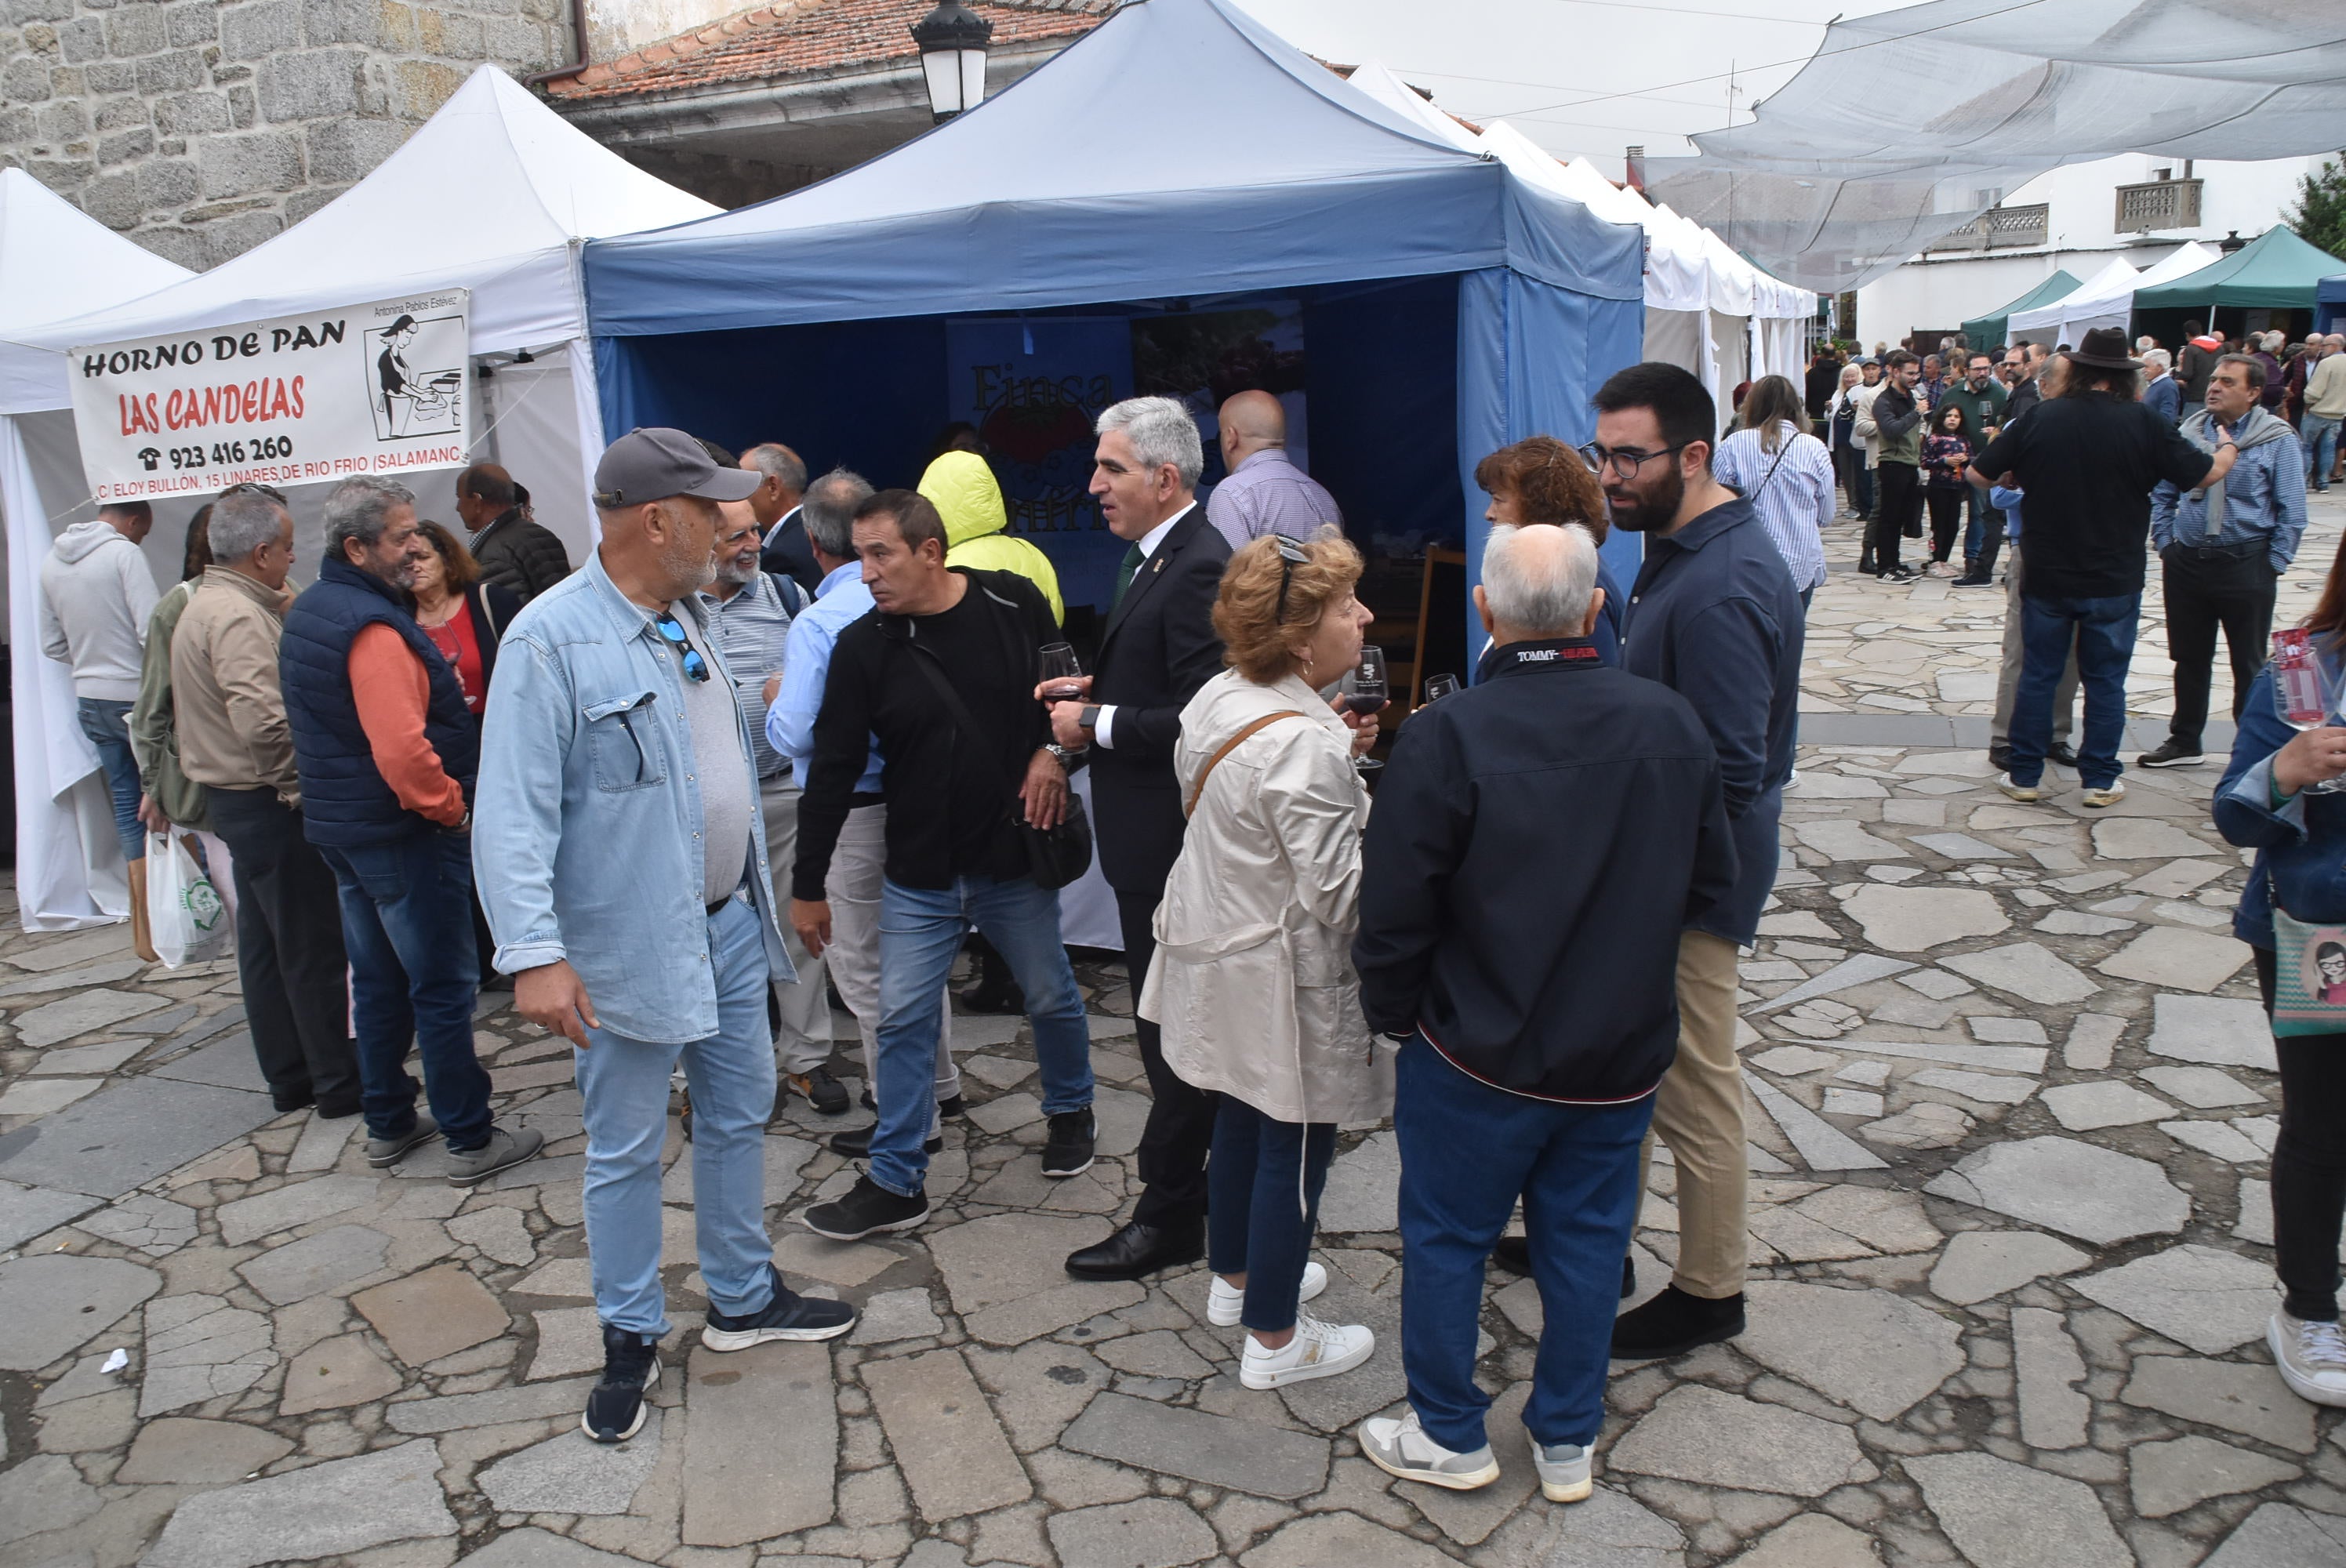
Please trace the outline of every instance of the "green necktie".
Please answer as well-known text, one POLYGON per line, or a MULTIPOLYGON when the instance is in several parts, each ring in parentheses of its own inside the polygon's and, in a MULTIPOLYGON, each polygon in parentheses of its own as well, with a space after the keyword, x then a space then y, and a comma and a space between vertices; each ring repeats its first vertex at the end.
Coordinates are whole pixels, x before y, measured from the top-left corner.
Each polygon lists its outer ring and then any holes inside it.
POLYGON ((1112 616, 1119 609, 1133 578, 1146 559, 1139 545, 1136 543, 1130 545, 1119 565, 1111 606, 1112 616))

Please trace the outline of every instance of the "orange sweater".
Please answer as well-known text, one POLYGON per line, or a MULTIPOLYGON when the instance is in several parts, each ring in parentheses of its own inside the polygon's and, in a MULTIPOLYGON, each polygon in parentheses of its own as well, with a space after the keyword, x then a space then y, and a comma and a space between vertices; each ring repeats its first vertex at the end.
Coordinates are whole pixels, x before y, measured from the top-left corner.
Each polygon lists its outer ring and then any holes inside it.
POLYGON ((356 709, 380 774, 403 807, 445 827, 461 823, 465 809, 461 785, 448 774, 423 731, 430 687, 425 667, 395 629, 378 622, 362 627, 352 643, 347 666, 356 709))

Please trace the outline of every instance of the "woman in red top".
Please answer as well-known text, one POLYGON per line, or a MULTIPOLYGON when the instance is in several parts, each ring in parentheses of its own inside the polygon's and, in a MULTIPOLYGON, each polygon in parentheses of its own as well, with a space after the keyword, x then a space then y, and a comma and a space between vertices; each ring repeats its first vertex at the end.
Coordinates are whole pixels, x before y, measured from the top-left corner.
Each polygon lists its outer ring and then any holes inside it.
POLYGON ((416 620, 457 675, 468 708, 477 718, 483 715, 500 638, 521 606, 517 597, 505 587, 482 582, 480 567, 463 542, 441 524, 428 520, 420 523, 420 531, 434 549, 418 565, 413 587, 416 620))

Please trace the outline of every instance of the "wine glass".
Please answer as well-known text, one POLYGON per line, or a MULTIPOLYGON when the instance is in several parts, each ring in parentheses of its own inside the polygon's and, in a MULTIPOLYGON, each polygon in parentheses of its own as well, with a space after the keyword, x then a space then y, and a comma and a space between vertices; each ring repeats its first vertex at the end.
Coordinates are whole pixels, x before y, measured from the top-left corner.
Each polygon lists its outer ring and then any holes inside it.
MULTIPOLYGON (((1341 679, 1339 689, 1347 711, 1358 716, 1380 712, 1389 701, 1385 658, 1381 647, 1363 646, 1357 664, 1341 679)), ((1363 774, 1381 769, 1384 763, 1372 757, 1355 758, 1355 768, 1363 774)))
MULTIPOLYGON (((2272 633, 2274 706, 2283 721, 2298 731, 2310 730, 2332 722, 2338 712, 2341 693, 2338 667, 2322 656, 2311 633, 2304 628, 2286 628, 2272 633)), ((2303 793, 2333 793, 2346 789, 2346 779, 2334 779, 2310 784, 2303 793)))
POLYGON ((1459 677, 1454 675, 1443 673, 1428 676, 1424 687, 1424 702, 1429 705, 1442 698, 1454 694, 1461 688, 1459 677))
POLYGON ((1082 687, 1072 683, 1084 674, 1079 657, 1072 645, 1064 641, 1043 646, 1039 651, 1039 681, 1046 688, 1042 697, 1047 702, 1076 700, 1083 695, 1082 687))

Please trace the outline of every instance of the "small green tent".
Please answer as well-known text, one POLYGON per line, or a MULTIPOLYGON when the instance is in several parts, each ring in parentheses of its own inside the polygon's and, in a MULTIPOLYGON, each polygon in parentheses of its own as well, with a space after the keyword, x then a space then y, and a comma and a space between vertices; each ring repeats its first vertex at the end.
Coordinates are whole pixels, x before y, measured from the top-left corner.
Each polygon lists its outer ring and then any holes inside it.
POLYGON ((2008 318, 2014 313, 2054 302, 2079 288, 2080 280, 2066 270, 2059 270, 2024 294, 1994 311, 1964 323, 1963 331, 1974 350, 1994 350, 2005 344, 2008 318))
POLYGON ((2217 261, 2161 286, 2137 291, 2133 302, 2136 312, 2169 310, 2208 310, 2209 326, 2217 325, 2212 312, 2222 308, 2313 311, 2318 281, 2346 268, 2346 262, 2308 243, 2285 225, 2276 225, 2253 241, 2217 261))

